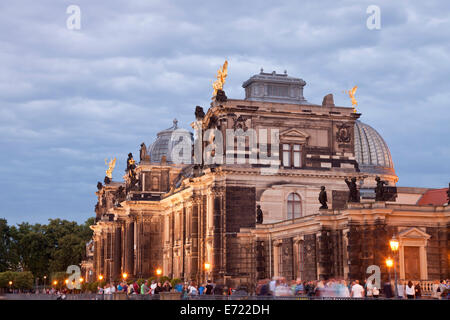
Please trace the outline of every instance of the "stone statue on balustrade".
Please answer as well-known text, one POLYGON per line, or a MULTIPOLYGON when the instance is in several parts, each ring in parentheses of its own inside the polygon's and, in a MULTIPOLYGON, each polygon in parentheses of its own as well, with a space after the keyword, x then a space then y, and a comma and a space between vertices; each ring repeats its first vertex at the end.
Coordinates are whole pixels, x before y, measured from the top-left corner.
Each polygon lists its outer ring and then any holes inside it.
POLYGON ((325 190, 325 186, 321 186, 321 190, 319 194, 319 198, 318 199, 322 206, 318 209, 328 209, 327 202, 327 194, 325 190))
POLYGON ((381 180, 378 176, 374 179, 376 180, 375 195, 375 201, 385 201, 384 198, 385 190, 384 186, 386 183, 386 182, 381 180))
POLYGON ((261 209, 261 206, 259 205, 257 205, 256 218, 256 223, 258 224, 262 224, 263 222, 263 213, 261 209))
POLYGON ((349 193, 348 202, 352 202, 356 203, 360 202, 358 188, 357 190, 356 179, 355 177, 352 177, 350 182, 346 177, 345 181, 349 189, 349 193))

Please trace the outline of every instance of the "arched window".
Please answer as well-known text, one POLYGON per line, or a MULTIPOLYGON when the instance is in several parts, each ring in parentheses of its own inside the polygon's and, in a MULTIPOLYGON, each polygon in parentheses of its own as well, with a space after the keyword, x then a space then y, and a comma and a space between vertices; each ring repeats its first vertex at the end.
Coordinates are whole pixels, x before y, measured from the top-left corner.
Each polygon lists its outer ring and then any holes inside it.
POLYGON ((287 202, 287 218, 290 219, 294 219, 300 217, 301 217, 301 202, 300 197, 299 195, 295 193, 291 193, 288 197, 287 202))

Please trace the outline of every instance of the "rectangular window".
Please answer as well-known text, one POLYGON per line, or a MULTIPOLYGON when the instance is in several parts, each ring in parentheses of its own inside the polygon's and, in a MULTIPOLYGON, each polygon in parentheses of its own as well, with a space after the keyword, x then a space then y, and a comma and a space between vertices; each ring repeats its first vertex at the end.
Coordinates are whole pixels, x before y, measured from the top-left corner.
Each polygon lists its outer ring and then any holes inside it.
POLYGON ((293 167, 296 168, 300 168, 302 167, 301 154, 301 145, 299 144, 282 144, 282 163, 285 168, 293 167))
POLYGON ((285 167, 289 167, 291 166, 290 155, 290 145, 288 144, 283 144, 283 166, 285 167))
POLYGON ((293 146, 293 166, 299 168, 297 167, 301 167, 301 160, 300 145, 296 144, 294 145, 293 146))

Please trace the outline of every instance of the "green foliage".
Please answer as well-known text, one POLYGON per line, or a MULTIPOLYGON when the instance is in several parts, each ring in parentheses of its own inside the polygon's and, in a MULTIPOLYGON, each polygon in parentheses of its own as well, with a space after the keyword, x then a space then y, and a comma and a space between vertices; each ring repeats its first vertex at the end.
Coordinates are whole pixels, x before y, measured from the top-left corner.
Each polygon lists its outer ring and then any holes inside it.
POLYGON ((175 278, 171 280, 170 281, 172 288, 176 288, 175 287, 177 284, 182 282, 182 280, 178 278, 175 278))
POLYGON ((11 286, 12 288, 21 289, 31 289, 33 286, 33 276, 31 272, 19 272, 8 271, 0 273, 0 288, 8 288, 10 287, 9 282, 12 281, 12 285, 11 286))
POLYGON ((161 284, 164 284, 164 282, 169 281, 170 283, 171 279, 170 278, 166 276, 163 276, 159 278, 159 282, 161 282, 161 284))
POLYGON ((13 244, 12 240, 11 229, 8 225, 6 219, 0 219, 0 272, 6 271, 12 269, 14 269, 18 262, 16 256, 12 250, 11 251, 13 244))
POLYGON ((36 277, 43 279, 43 276, 52 272, 63 271, 70 265, 79 265, 85 254, 85 246, 92 236, 92 231, 90 227, 94 222, 94 218, 90 218, 84 224, 78 225, 77 223, 59 219, 50 219, 47 225, 23 223, 9 227, 5 219, 0 219, 0 272, 8 270, 17 271, 30 271, 36 277))
POLYGON ((99 286, 103 288, 106 284, 106 281, 104 280, 100 281, 98 281, 87 283, 83 283, 82 286, 82 291, 85 292, 96 293, 98 292, 98 288, 99 286))

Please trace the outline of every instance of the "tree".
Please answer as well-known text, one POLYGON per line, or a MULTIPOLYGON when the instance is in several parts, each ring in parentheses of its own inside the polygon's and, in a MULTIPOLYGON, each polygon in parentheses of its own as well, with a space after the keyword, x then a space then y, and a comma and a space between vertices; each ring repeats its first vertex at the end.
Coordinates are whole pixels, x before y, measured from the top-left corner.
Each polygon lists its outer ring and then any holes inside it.
POLYGON ((6 271, 10 269, 12 264, 10 251, 11 249, 11 235, 10 228, 7 223, 7 219, 0 219, 0 272, 6 271))
POLYGON ((31 289, 33 286, 33 274, 30 272, 19 272, 8 271, 0 273, 0 288, 8 288, 10 287, 18 289, 31 289), (9 284, 10 281, 12 281, 12 285, 9 284))
POLYGON ((76 222, 58 219, 50 219, 47 225, 23 223, 16 226, 9 227, 5 219, 0 219, 0 271, 10 270, 19 271, 30 271, 36 277, 42 279, 44 275, 48 275, 51 272, 61 271, 65 272, 69 265, 79 265, 85 254, 85 246, 92 236, 92 231, 90 227, 94 222, 94 218, 90 218, 83 224, 78 225, 76 222))

